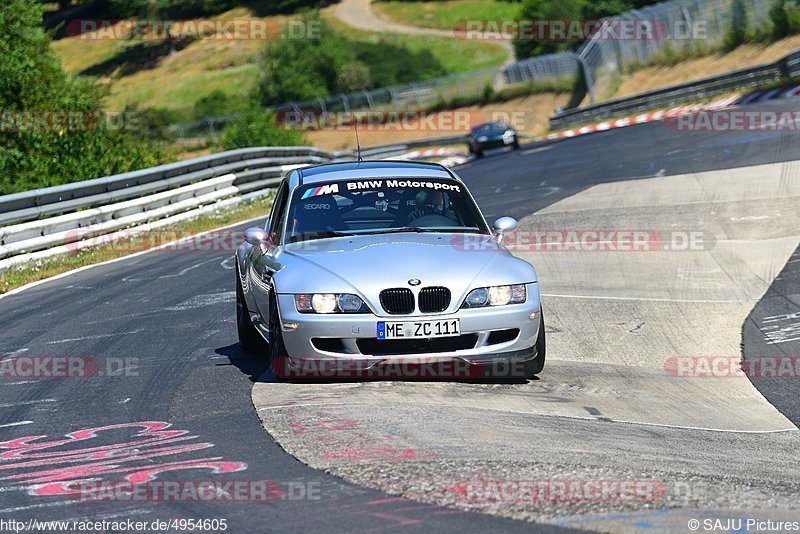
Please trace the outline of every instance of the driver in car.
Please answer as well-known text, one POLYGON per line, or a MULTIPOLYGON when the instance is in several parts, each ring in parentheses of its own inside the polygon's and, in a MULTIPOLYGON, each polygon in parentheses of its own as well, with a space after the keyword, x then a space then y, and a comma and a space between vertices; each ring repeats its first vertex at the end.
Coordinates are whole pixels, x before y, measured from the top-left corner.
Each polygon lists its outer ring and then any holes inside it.
POLYGON ((409 215, 409 223, 424 216, 435 215, 446 217, 456 222, 456 219, 451 211, 447 209, 442 191, 428 191, 422 190, 416 196, 416 204, 417 208, 409 215))

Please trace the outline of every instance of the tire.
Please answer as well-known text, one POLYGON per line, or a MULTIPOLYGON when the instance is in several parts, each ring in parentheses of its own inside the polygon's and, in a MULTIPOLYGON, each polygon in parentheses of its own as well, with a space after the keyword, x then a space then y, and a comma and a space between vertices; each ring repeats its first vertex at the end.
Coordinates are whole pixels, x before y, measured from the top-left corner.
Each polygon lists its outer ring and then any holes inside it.
POLYGON ((265 353, 266 345, 265 341, 256 329, 251 320, 242 288, 237 265, 236 274, 236 313, 238 337, 241 349, 246 352, 257 353, 265 353))
POLYGON ((268 356, 269 364, 275 377, 281 379, 286 378, 287 354, 283 339, 277 304, 277 300, 274 295, 274 288, 270 300, 269 339, 268 356))
POLYGON ((512 143, 513 150, 518 150, 520 147, 519 140, 516 136, 514 139, 513 145, 512 143))
POLYGON ((474 152, 476 159, 480 159, 484 157, 484 153, 482 149, 476 149, 474 152))
POLYGON ((543 317, 543 313, 540 313, 540 321, 539 332, 536 344, 536 351, 537 355, 535 359, 526 363, 525 370, 525 378, 530 379, 541 373, 544 367, 546 355, 545 327, 543 317))

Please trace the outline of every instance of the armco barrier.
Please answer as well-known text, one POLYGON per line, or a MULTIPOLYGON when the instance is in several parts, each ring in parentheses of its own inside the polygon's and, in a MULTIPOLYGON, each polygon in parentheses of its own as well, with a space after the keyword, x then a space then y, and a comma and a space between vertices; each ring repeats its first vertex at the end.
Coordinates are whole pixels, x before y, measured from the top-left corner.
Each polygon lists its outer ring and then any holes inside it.
POLYGON ((311 147, 264 147, 235 150, 127 173, 13 194, 0 197, 0 225, 34 219, 59 213, 65 213, 158 192, 232 172, 274 165, 301 163, 305 164, 326 162, 341 156, 311 147))
POLYGON ((688 82, 584 107, 566 110, 550 118, 551 129, 558 130, 577 125, 624 115, 634 114, 653 109, 678 105, 736 90, 778 81, 800 75, 800 50, 796 50, 776 62, 741 69, 688 82))
MULTIPOLYGON (((278 183, 284 172, 297 167, 334 161, 353 160, 355 151, 329 152, 311 147, 258 147, 231 151, 128 173, 19 193, 0 197, 0 249, 0 272, 12 266, 80 248, 81 234, 110 235, 121 230, 153 228, 201 214, 205 211, 262 195, 278 183)), ((452 136, 424 140, 398 145, 364 148, 361 153, 364 158, 385 158, 405 152, 410 148, 463 142, 463 136, 452 136)))

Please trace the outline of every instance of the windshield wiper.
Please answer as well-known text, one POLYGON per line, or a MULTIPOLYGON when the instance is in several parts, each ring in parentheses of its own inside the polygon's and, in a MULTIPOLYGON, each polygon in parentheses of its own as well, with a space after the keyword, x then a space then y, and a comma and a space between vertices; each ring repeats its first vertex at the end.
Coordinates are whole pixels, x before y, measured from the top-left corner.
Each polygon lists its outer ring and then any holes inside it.
POLYGON ((441 231, 431 228, 409 227, 399 227, 397 228, 390 228, 382 229, 375 231, 366 231, 361 233, 364 235, 375 235, 393 233, 397 233, 410 232, 419 233, 441 231))
POLYGON ((343 237, 356 235, 352 233, 330 230, 324 230, 320 231, 306 232, 291 237, 290 242, 304 241, 306 240, 321 239, 335 237, 343 237))
POLYGON ((476 227, 465 227, 460 226, 456 227, 405 227, 381 229, 382 230, 374 231, 362 232, 361 235, 372 235, 408 232, 420 233, 453 232, 466 232, 479 231, 480 229, 476 227))

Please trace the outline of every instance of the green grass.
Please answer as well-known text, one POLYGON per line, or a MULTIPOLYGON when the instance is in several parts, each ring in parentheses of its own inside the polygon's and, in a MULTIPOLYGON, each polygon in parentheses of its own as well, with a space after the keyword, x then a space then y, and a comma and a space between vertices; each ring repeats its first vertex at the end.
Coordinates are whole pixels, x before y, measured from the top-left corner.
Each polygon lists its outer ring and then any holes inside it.
MULTIPOLYGON (((223 91, 244 109, 258 77, 258 61, 264 42, 255 40, 216 40, 204 39, 181 45, 173 54, 166 53, 162 43, 149 41, 123 40, 95 40, 74 37, 56 40, 52 46, 67 71, 74 74, 89 73, 100 83, 110 84, 110 93, 104 100, 105 109, 118 112, 133 104, 140 108, 159 108, 174 112, 176 120, 187 121, 195 118, 194 106, 196 102, 217 90, 223 91)), ((353 30, 326 13, 326 18, 335 29, 351 39, 373 42, 383 39, 407 47, 410 51, 429 50, 447 73, 454 73, 487 68, 502 65, 506 58, 504 50, 495 43, 467 41, 458 38, 400 35, 387 35, 379 33, 353 30)), ((248 8, 238 8, 221 15, 221 18, 243 18, 252 16, 248 8)), ((284 19, 279 16, 266 18, 277 27, 284 19)))
POLYGON ((519 19, 521 3, 508 2, 500 0, 453 0, 431 1, 391 1, 381 0, 372 4, 374 9, 394 21, 406 25, 451 30, 459 23, 468 20, 484 20, 519 19))
POLYGON ((224 210, 138 235, 123 242, 90 248, 71 254, 40 261, 7 270, 0 274, 0 295, 20 286, 57 275, 71 270, 128 255, 173 240, 176 234, 182 237, 192 235, 238 222, 267 215, 272 204, 272 195, 270 195, 224 210))
MULTIPOLYGON (((99 83, 110 84, 110 93, 104 100, 105 108, 110 111, 121 111, 131 104, 143 108, 158 108, 173 111, 180 120, 192 120, 195 102, 219 89, 241 103, 244 109, 246 98, 254 86, 258 71, 257 59, 264 42, 257 40, 220 40, 204 39, 186 43, 178 42, 175 51, 170 54, 163 42, 144 40, 96 40, 73 37, 54 41, 52 48, 69 73, 94 77, 99 83)), ((245 18, 251 16, 249 10, 238 8, 224 14, 221 18, 245 18)), ((282 18, 273 17, 265 19, 278 28, 282 18)))
POLYGON ((571 77, 560 78, 560 79, 516 85, 496 91, 490 86, 486 87, 482 94, 462 97, 458 96, 437 102, 427 108, 427 111, 436 111, 449 110, 476 105, 484 106, 489 104, 506 102, 514 99, 542 93, 564 94, 574 92, 578 79, 571 77))
POLYGON ((354 29, 344 24, 329 14, 323 13, 324 20, 336 31, 347 35, 348 39, 369 42, 377 42, 381 39, 407 47, 411 51, 429 50, 433 56, 443 67, 447 73, 456 73, 501 66, 507 58, 505 50, 496 43, 480 41, 468 41, 454 37, 401 34, 385 34, 354 29))

